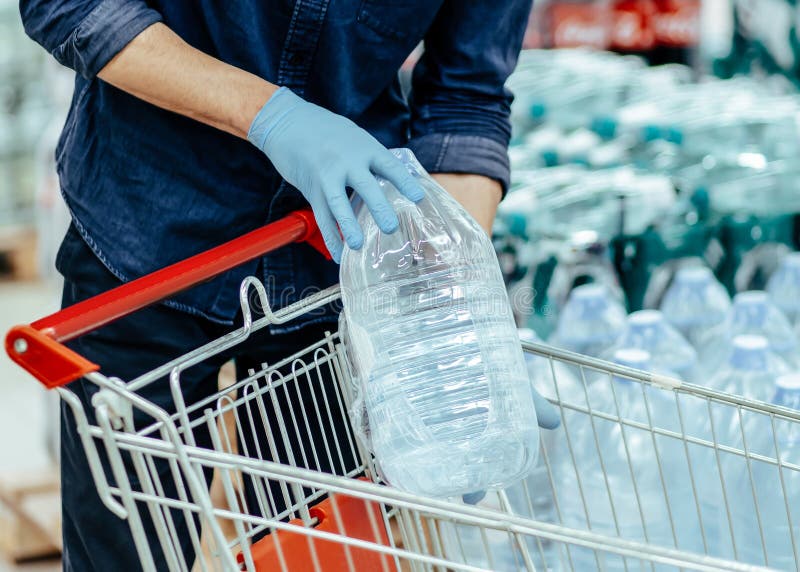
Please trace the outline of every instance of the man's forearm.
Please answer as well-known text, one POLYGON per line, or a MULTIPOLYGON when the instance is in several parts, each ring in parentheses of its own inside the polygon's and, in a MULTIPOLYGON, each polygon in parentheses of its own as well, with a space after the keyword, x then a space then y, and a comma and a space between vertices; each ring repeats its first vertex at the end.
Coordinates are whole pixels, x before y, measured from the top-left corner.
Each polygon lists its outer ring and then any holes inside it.
POLYGON ((476 220, 490 236, 498 205, 502 197, 502 188, 499 182, 481 175, 446 173, 438 173, 432 175, 476 220))
POLYGON ((218 60, 190 46, 165 25, 158 22, 144 30, 107 64, 98 74, 101 79, 152 104, 189 117, 222 130, 244 138, 253 119, 276 90, 276 86, 259 77, 218 60))
MULTIPOLYGON (((132 41, 99 72, 99 78, 152 104, 189 117, 240 137, 245 137, 254 117, 278 88, 265 80, 207 55, 189 45, 162 23, 157 23, 147 28, 132 41)), ((463 205, 489 234, 502 193, 500 183, 482 175, 441 173, 433 175, 442 186, 463 205)))

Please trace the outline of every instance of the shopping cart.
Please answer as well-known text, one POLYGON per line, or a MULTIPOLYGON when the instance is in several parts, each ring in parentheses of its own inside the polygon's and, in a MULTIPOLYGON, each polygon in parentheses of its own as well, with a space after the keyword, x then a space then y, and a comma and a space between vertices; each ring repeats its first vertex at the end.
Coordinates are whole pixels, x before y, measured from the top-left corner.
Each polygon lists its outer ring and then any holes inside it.
MULTIPOLYGON (((716 554, 702 530, 711 517, 703 513, 703 483, 717 476, 724 491, 723 457, 742 459, 749 468, 758 463, 795 473, 800 467, 783 462, 779 451, 756 451, 719 440, 712 424, 710 434, 693 435, 683 427, 659 427, 653 419, 625 418, 617 411, 595 410, 591 398, 604 383, 611 392, 620 378, 637 384, 645 403, 664 395, 683 413, 695 401, 712 413, 733 412, 740 418, 759 415, 773 424, 799 424, 799 413, 746 400, 537 344, 524 344, 524 350, 546 365, 542 391, 562 411, 563 427, 545 436, 537 470, 538 488, 518 486, 489 496, 477 506, 414 495, 381 483, 371 457, 349 424, 334 430, 355 396, 345 348, 337 333, 331 331, 304 351, 264 366, 200 402, 184 403, 180 381, 187 370, 242 343, 259 329, 286 322, 338 299, 336 286, 272 312, 264 286, 254 278, 245 279, 239 291, 244 326, 135 379, 122 380, 104 375, 96 366, 61 344, 284 244, 304 240, 322 248, 311 213, 304 210, 212 250, 27 325, 13 328, 6 337, 7 354, 49 388, 55 388, 74 414, 98 494, 111 512, 128 522, 144 570, 396 570, 575 569, 588 568, 623 569, 751 570, 756 567, 684 550, 682 530, 697 526, 703 541, 700 552, 716 554), (608 447, 609 434, 618 436, 617 451, 626 451, 632 496, 643 524, 634 532, 619 510, 614 512, 615 530, 598 532, 589 513, 593 497, 604 491, 615 506, 612 466, 587 476, 578 444, 591 434, 598 452, 608 447), (643 436, 654 444, 651 463, 660 474, 671 541, 659 543, 647 530, 648 511, 654 510, 653 495, 645 499, 639 463, 629 455, 643 436), (670 467, 663 464, 677 448, 685 452, 695 515, 670 511, 670 467), (142 390, 152 383, 169 383, 174 400, 169 409, 143 399, 142 390), (81 377, 99 387, 89 412, 65 385, 81 377), (581 386, 583 395, 562 396, 566 376, 581 386), (577 522, 565 507, 578 497, 585 523, 577 522), (197 446, 199 432, 210 435, 212 447, 197 446), (573 469, 575 477, 564 476, 564 466, 573 469), (147 523, 156 535, 144 535, 147 523), (542 505, 541 494, 552 495, 542 505)), ((731 497, 723 495, 714 518, 731 513, 731 497)), ((795 527, 786 539, 797 553, 795 527)), ((786 500, 790 524, 797 516, 786 500)), ((756 506, 753 522, 763 523, 756 506)))

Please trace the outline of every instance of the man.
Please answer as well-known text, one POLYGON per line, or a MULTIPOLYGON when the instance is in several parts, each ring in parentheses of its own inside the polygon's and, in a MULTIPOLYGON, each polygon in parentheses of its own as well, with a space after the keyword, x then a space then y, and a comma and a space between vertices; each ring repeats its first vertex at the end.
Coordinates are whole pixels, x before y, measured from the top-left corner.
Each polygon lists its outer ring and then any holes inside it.
MULTIPOLYGON (((410 146, 425 167, 489 230, 497 205, 508 184, 509 94, 502 85, 516 64, 531 0, 240 0, 233 2, 170 0, 20 0, 25 31, 61 63, 77 71, 73 102, 57 151, 59 180, 74 221, 60 249, 56 265, 66 280, 63 302, 66 306, 233 238, 310 203, 334 261, 341 259, 342 237, 354 249, 364 241, 346 195, 348 187, 361 196, 383 231, 392 232, 399 224, 374 177, 385 177, 411 200, 422 200, 422 191, 386 147, 410 146), (423 38, 426 49, 414 72, 411 100, 403 99, 396 72, 405 58, 423 38)), ((335 283, 339 268, 306 245, 295 245, 245 265, 167 301, 74 341, 72 347, 99 365, 104 372, 128 380, 227 332, 239 321, 237 291, 241 278, 256 273, 268 284, 270 303, 278 307, 302 297, 302 291, 335 283)), ((109 513, 98 500, 69 410, 62 410, 62 470, 65 570, 137 569, 135 549, 125 523, 109 513)), ((318 338, 334 315, 312 316, 262 333, 234 354, 239 375, 300 349, 318 338)), ((227 356, 219 356, 184 373, 182 387, 187 403, 215 392, 217 371, 227 356)), ((142 389, 144 397, 174 411, 166 380, 142 389)), ((94 386, 78 381, 71 387, 89 409, 94 386)), ((177 528, 187 563, 194 557, 185 526, 177 528)), ((157 544, 150 524, 149 539, 157 544)))

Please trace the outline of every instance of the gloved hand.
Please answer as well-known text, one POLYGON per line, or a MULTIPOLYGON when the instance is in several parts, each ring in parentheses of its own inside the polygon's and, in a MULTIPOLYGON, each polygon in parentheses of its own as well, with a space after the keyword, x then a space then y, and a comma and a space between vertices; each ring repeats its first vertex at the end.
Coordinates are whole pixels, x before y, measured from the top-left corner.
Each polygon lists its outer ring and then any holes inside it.
MULTIPOLYGON (((551 430, 557 428, 561 422, 560 416, 558 410, 548 401, 542 396, 535 389, 531 388, 538 424, 543 429, 551 430)), ((486 495, 486 490, 482 490, 462 495, 462 499, 465 504, 475 505, 481 501, 486 495)))
POLYGON ((343 246, 337 225, 350 248, 359 249, 363 243, 363 234, 352 209, 345 188, 350 187, 363 199, 382 232, 390 233, 397 229, 399 223, 396 214, 384 194, 375 177, 380 176, 392 183, 403 195, 416 203, 424 197, 423 189, 398 159, 367 132, 348 119, 304 100, 283 86, 267 102, 253 120, 248 133, 248 140, 264 152, 284 179, 299 190, 310 204, 327 247, 336 263, 340 261, 343 246))

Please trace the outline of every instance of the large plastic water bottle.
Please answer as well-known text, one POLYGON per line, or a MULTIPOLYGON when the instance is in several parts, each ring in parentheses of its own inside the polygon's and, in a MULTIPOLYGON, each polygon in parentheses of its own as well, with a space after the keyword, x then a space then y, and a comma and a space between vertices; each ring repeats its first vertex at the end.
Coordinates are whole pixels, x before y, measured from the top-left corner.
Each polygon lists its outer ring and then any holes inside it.
MULTIPOLYGON (((779 469, 776 465, 753 458, 749 466, 743 457, 727 454, 723 462, 726 485, 735 501, 730 504, 737 558, 748 563, 767 565, 773 569, 787 570, 800 568, 800 559, 795 558, 793 541, 800 552, 800 471, 789 467, 779 469)), ((749 451, 789 464, 800 465, 800 424, 795 421, 786 421, 776 417, 773 422, 769 416, 752 412, 743 424, 749 451)), ((771 400, 773 404, 800 410, 800 374, 790 374, 777 378, 775 392, 771 400)))
POLYGON ((794 366, 798 365, 798 343, 790 323, 775 305, 771 303, 766 292, 760 291, 750 291, 737 294, 733 300, 733 305, 727 318, 717 326, 708 330, 698 340, 703 363, 703 372, 715 372, 731 352, 731 340, 738 335, 756 335, 766 338, 770 350, 779 356, 788 364, 794 366))
POLYGON ((675 328, 669 324, 660 311, 654 310, 641 310, 630 314, 624 331, 616 345, 617 348, 637 348, 647 351, 651 357, 650 366, 654 372, 665 374, 673 374, 684 380, 693 380, 697 363, 697 354, 695 350, 675 328))
POLYGON ((767 285, 767 291, 772 301, 792 323, 800 323, 800 252, 795 252, 787 255, 782 261, 780 267, 770 279, 767 285))
MULTIPOLYGON (((596 417, 593 424, 587 415, 567 427, 575 454, 575 464, 566 456, 557 469, 558 497, 565 525, 584 529, 588 526, 592 531, 629 540, 646 541, 662 546, 674 546, 674 539, 668 503, 671 498, 664 489, 669 487, 662 479, 654 448, 652 432, 628 426, 624 427, 620 423, 596 417), (579 478, 582 490, 576 486, 579 478)), ((589 391, 593 411, 619 416, 624 420, 645 423, 651 418, 655 426, 675 429, 670 417, 678 415, 673 395, 669 392, 616 376, 611 381, 613 388, 608 383, 594 382, 589 391)), ((580 548, 570 548, 574 570, 622 570, 626 567, 622 558, 580 548)), ((614 359, 620 365, 647 370, 650 365, 650 354, 640 349, 621 349, 616 352, 614 359)), ((672 447, 666 451, 659 447, 662 471, 673 471, 672 447)), ((628 566, 637 567, 636 562, 629 562, 628 566)))
MULTIPOLYGON (((770 352, 767 340, 762 336, 743 335, 734 337, 728 360, 715 375, 709 379, 708 386, 719 391, 767 402, 773 396, 776 380, 782 375, 789 373, 788 366, 778 357, 770 352)), ((706 446, 694 444, 690 447, 693 471, 699 485, 699 498, 702 514, 703 529, 709 554, 726 558, 734 557, 729 524, 725 507, 740 501, 730 488, 724 487, 715 449, 712 445, 706 446)), ((740 419, 747 418, 747 411, 740 417, 735 407, 697 400, 685 418, 696 420, 696 425, 688 432, 713 444, 739 448, 743 447, 740 419)))
POLYGON ((693 267, 681 267, 676 273, 672 283, 664 295, 660 308, 667 320, 691 343, 696 346, 698 339, 706 331, 724 320, 730 308, 730 299, 729 295, 707 267, 693 267))
POLYGON ((360 206, 357 216, 366 238, 360 250, 345 249, 340 270, 342 294, 352 348, 363 373, 361 386, 373 450, 384 480, 395 486, 414 493, 445 497, 510 485, 525 476, 537 460, 538 428, 525 362, 499 266, 489 237, 452 197, 427 175, 409 150, 394 151, 427 192, 426 198, 416 205, 405 199, 389 182, 380 183, 398 216, 400 228, 392 234, 381 233, 368 210, 360 206))
MULTIPOLYGON (((526 562, 519 542, 523 542, 528 557, 537 570, 556 570, 563 561, 564 555, 559 552, 560 544, 541 538, 523 537, 518 540, 504 532, 490 529, 483 531, 479 527, 442 523, 440 527, 446 554, 453 561, 503 572, 526 570, 526 562)), ((515 515, 550 523, 558 522, 554 500, 556 483, 553 478, 555 468, 568 453, 562 427, 541 432, 541 451, 533 470, 522 480, 504 489, 508 504, 507 508, 502 505, 497 495, 490 493, 478 504, 483 507, 498 510, 508 510, 515 515)), ((532 387, 548 398, 564 404, 586 406, 586 394, 581 378, 566 364, 526 351, 525 358, 532 387)), ((521 342, 541 342, 534 330, 522 328, 518 331, 521 342)), ((565 407, 561 412, 567 422, 581 415, 565 407)))
POLYGON ((549 342, 554 345, 582 354, 599 357, 612 347, 625 327, 626 313, 621 304, 611 296, 604 285, 591 283, 576 287, 572 291, 559 319, 558 325, 549 342))

